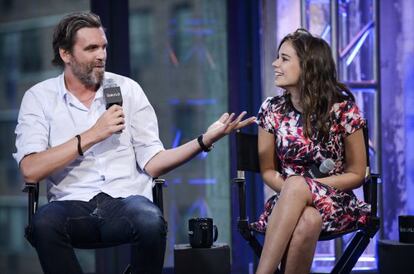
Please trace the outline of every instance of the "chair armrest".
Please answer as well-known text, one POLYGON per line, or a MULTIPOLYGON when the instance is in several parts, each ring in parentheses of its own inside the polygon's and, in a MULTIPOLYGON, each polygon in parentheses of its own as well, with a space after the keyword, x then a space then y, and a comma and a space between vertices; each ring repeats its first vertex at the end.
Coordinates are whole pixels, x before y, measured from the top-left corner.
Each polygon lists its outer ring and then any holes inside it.
POLYGON ((153 197, 153 201, 155 205, 157 205, 160 209, 162 213, 164 213, 163 206, 163 188, 165 185, 165 181, 164 179, 154 178, 154 186, 152 190, 153 197))
POLYGON ((28 218, 28 222, 26 227, 25 230, 25 236, 28 241, 33 245, 31 236, 32 232, 32 219, 38 208, 39 192, 39 184, 37 183, 32 183, 26 182, 23 189, 22 190, 23 192, 27 192, 28 196, 28 210, 27 214, 28 218))
POLYGON ((234 181, 234 182, 237 186, 238 190, 239 210, 239 220, 243 220, 243 221, 248 219, 247 215, 246 204, 246 183, 245 178, 239 177, 232 180, 234 181))
POLYGON ((377 216, 377 209, 378 197, 377 199, 378 193, 378 183, 379 185, 381 179, 379 174, 378 174, 372 173, 374 174, 370 174, 370 175, 365 182, 363 187, 364 197, 364 201, 370 204, 371 206, 371 214, 372 218, 377 216))
POLYGON ((26 182, 24 187, 22 191, 28 193, 28 226, 31 226, 32 220, 33 215, 35 214, 38 208, 39 192, 39 185, 38 183, 34 183, 26 182))

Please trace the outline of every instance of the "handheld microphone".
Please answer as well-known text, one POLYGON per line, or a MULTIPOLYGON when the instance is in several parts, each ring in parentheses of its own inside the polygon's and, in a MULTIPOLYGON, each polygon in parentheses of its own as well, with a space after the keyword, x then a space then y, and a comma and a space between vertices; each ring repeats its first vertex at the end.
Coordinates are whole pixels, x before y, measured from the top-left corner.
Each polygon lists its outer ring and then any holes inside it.
POLYGON ((319 169, 316 165, 312 165, 309 170, 308 169, 305 173, 305 176, 308 177, 315 179, 318 178, 322 178, 327 177, 329 172, 333 170, 335 168, 335 164, 333 160, 329 158, 323 161, 319 167, 319 169))
POLYGON ((105 79, 103 83, 103 93, 106 103, 106 109, 109 109, 112 105, 117 104, 117 105, 122 106, 123 101, 121 91, 119 86, 115 83, 113 79, 105 79))
MULTIPOLYGON (((115 83, 113 79, 104 79, 103 86, 103 94, 105 99, 106 105, 106 109, 108 109, 113 105, 117 105, 122 106, 123 102, 121 91, 120 87, 115 83)), ((122 133, 122 129, 119 131, 115 133, 119 134, 122 133)))

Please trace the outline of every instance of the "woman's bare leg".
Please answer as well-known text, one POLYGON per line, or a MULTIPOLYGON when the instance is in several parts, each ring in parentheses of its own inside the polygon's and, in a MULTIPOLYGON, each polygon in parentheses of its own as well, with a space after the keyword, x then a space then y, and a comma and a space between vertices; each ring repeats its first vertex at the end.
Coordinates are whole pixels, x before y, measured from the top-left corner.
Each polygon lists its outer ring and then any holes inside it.
POLYGON ((282 264, 283 273, 288 274, 292 273, 294 274, 309 273, 312 263, 316 246, 320 233, 322 225, 322 219, 320 214, 314 207, 306 206, 296 226, 288 246, 282 264))
POLYGON ((283 186, 279 199, 269 218, 268 224, 266 232, 264 246, 257 270, 256 274, 273 274, 277 267, 280 263, 283 255, 292 236, 292 234, 305 207, 311 204, 311 192, 303 177, 298 176, 288 177, 283 186))

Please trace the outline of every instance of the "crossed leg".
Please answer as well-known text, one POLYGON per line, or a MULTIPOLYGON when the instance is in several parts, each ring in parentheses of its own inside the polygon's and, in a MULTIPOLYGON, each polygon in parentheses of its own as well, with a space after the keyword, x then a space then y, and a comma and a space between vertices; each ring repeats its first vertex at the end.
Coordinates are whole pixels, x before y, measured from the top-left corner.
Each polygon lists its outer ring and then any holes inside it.
POLYGON ((303 268, 305 274, 310 265, 317 239, 319 235, 321 224, 321 219, 319 213, 311 207, 312 197, 310 190, 303 177, 297 176, 292 176, 287 179, 282 188, 279 199, 269 218, 264 245, 262 253, 257 270, 256 274, 273 274, 278 266, 281 262, 284 255, 286 252, 284 267, 286 273, 302 273, 290 271, 296 271, 295 265, 299 259, 301 265, 299 271, 303 268), (304 244, 304 241, 311 241, 304 244))
POLYGON ((296 226, 282 261, 282 273, 288 274, 289 273, 309 273, 314 255, 315 250, 321 229, 322 221, 320 213, 313 207, 306 206, 296 226))

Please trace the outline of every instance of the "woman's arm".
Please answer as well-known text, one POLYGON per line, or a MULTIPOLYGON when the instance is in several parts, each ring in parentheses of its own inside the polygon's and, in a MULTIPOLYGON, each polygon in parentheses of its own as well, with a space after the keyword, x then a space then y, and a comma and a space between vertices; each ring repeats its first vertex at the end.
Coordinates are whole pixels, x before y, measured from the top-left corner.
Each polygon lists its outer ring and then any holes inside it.
POLYGON ((364 141, 363 130, 359 129, 350 135, 346 136, 344 141, 345 149, 345 158, 346 164, 345 169, 343 174, 331 176, 323 178, 317 180, 327 185, 332 186, 344 191, 349 190, 355 189, 362 185, 365 175, 367 163, 366 162, 366 150, 364 141))
POLYGON ((277 157, 275 151, 275 139, 274 134, 270 133, 259 127, 258 136, 258 152, 259 156, 260 168, 263 180, 268 186, 277 192, 280 192, 284 181, 280 174, 277 170, 277 157))

